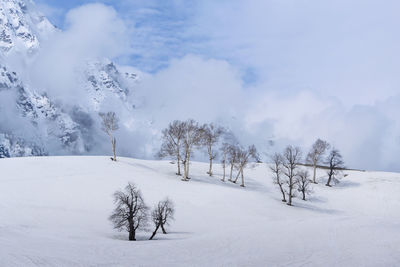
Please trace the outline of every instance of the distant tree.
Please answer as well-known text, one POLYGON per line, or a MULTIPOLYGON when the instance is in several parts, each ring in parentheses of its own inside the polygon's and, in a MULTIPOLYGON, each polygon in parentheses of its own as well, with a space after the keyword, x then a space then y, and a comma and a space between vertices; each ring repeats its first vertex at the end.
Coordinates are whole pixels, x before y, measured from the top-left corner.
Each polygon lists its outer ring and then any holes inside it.
POLYGON ((246 149, 240 148, 239 148, 236 153, 236 167, 238 171, 237 177, 233 183, 236 183, 240 174, 241 178, 241 186, 243 187, 245 186, 244 179, 244 170, 253 159, 256 162, 260 161, 259 160, 259 156, 257 152, 256 148, 253 144, 246 149))
POLYGON ((129 232, 129 240, 131 241, 136 240, 135 236, 137 230, 143 228, 147 225, 148 217, 148 208, 145 204, 142 196, 140 191, 136 187, 133 183, 128 183, 124 191, 116 191, 113 196, 114 196, 114 202, 116 206, 113 212, 109 218, 113 224, 115 229, 117 229, 121 231, 125 230, 129 232))
POLYGON ((197 122, 192 119, 190 119, 185 122, 183 137, 184 161, 183 160, 184 166, 184 176, 182 180, 184 181, 188 181, 189 179, 189 173, 190 159, 192 155, 194 148, 199 146, 201 143, 203 135, 203 131, 202 127, 199 126, 197 122))
POLYGON ((309 174, 307 170, 301 170, 300 172, 299 170, 297 177, 297 181, 298 191, 302 193, 302 200, 306 200, 306 195, 308 195, 312 192, 310 186, 309 174))
POLYGON ((182 140, 184 136, 185 128, 185 122, 176 120, 169 124, 168 128, 167 128, 162 131, 162 135, 163 142, 160 150, 158 154, 159 158, 170 157, 175 158, 177 163, 177 175, 181 175, 181 170, 180 166, 181 162, 181 152, 182 140))
POLYGON ((283 180, 282 175, 283 169, 282 171, 283 165, 283 157, 281 154, 277 153, 276 153, 272 156, 271 157, 272 163, 270 166, 270 170, 272 171, 273 175, 273 182, 278 185, 282 195, 282 202, 286 202, 286 198, 284 188, 284 178, 283 180))
POLYGON ((161 227, 163 233, 167 235, 167 233, 164 226, 169 225, 170 221, 174 219, 174 206, 172 202, 172 201, 167 198, 164 200, 159 202, 152 212, 152 220, 155 226, 155 229, 150 238, 151 241, 156 234, 159 228, 161 227))
POLYGON ((224 129, 211 123, 212 124, 205 124, 202 128, 202 144, 206 147, 209 159, 209 171, 206 173, 210 176, 212 176, 212 166, 213 161, 217 156, 217 152, 214 148, 215 146, 218 142, 221 136, 224 132, 224 129))
POLYGON ((301 151, 299 147, 288 146, 284 151, 283 156, 283 172, 286 177, 285 183, 286 183, 287 188, 286 192, 288 197, 288 200, 287 205, 292 205, 292 199, 295 195, 296 178, 298 174, 298 166, 301 160, 302 155, 301 151))
POLYGON ((327 172, 328 176, 328 180, 327 181, 326 186, 331 186, 331 182, 332 180, 335 184, 339 182, 339 181, 337 177, 338 173, 344 168, 344 162, 340 153, 338 149, 333 148, 330 152, 325 161, 329 168, 327 172))
POLYGON ((326 151, 330 147, 329 143, 320 139, 317 139, 312 146, 312 147, 308 154, 307 153, 306 161, 308 164, 312 164, 313 168, 313 177, 312 181, 316 184, 317 183, 316 178, 316 172, 317 166, 321 161, 326 151))
POLYGON ((114 136, 114 132, 119 129, 119 124, 118 126, 119 120, 117 116, 116 116, 115 112, 108 112, 106 113, 99 113, 100 118, 101 116, 102 122, 102 130, 109 136, 111 140, 113 156, 112 160, 114 161, 118 160, 116 158, 116 139, 114 136))
POLYGON ((226 174, 226 167, 228 160, 228 155, 230 147, 230 144, 226 143, 223 143, 220 148, 220 151, 222 155, 221 160, 221 162, 223 170, 223 178, 221 179, 224 183, 225 182, 226 174))
POLYGON ((230 172, 229 181, 232 182, 233 182, 233 170, 236 164, 237 164, 238 152, 240 149, 238 145, 230 145, 228 149, 228 158, 227 158, 230 165, 230 172))

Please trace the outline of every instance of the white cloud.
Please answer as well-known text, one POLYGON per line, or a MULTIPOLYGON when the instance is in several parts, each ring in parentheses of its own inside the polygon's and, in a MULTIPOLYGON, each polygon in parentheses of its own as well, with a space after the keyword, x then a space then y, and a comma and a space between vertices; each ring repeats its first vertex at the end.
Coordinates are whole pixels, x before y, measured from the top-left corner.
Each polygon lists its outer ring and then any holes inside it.
MULTIPOLYGON (((256 143, 262 150, 272 149, 267 145, 269 139, 276 140, 275 150, 291 142, 306 148, 318 137, 326 139, 342 150, 348 166, 372 169, 400 169, 400 164, 396 159, 400 149, 400 121, 397 115, 400 111, 399 78, 397 71, 400 67, 400 38, 397 32, 400 25, 400 20, 396 12, 400 8, 398 1, 388 1, 384 4, 373 1, 349 1, 341 0, 332 2, 303 0, 275 1, 200 1, 191 7, 186 1, 122 1, 123 19, 112 8, 99 4, 84 5, 67 13, 65 31, 57 33, 52 41, 45 45, 33 68, 37 86, 63 97, 80 98, 75 78, 76 67, 89 58, 139 56, 137 68, 149 64, 158 69, 160 65, 166 66, 155 73, 143 74, 141 83, 133 96, 143 100, 137 115, 150 119, 159 130, 173 119, 194 118, 202 122, 217 121, 234 129, 244 143, 256 143), (245 84, 241 77, 250 69, 258 79, 254 85, 245 84), (134 32, 128 31, 128 26, 134 25, 134 32), (129 38, 133 38, 133 51, 129 38)), ((144 128, 138 129, 134 146, 140 143, 157 143, 144 128)), ((127 133, 122 138, 126 144, 132 141, 127 133)), ((149 155, 150 145, 146 144, 143 153, 149 155)))
POLYGON ((67 28, 63 31, 58 31, 48 40, 42 44, 42 48, 30 68, 32 72, 31 79, 35 87, 47 92, 51 95, 58 98, 66 98, 80 100, 82 86, 79 85, 79 72, 82 66, 87 60, 107 58, 116 58, 130 53, 129 31, 124 22, 118 16, 115 10, 111 7, 100 4, 89 4, 70 10, 66 16, 66 22, 67 28))

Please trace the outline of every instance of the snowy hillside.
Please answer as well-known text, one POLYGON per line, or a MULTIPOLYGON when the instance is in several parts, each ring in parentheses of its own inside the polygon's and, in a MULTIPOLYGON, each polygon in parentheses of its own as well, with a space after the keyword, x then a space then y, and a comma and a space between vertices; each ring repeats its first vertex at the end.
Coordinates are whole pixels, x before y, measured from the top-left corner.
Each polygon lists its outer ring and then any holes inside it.
MULTIPOLYGON (((328 188, 321 183, 314 186, 314 192, 309 201, 294 200, 294 206, 290 207, 281 203, 279 190, 272 184, 267 166, 261 163, 254 169, 245 171, 248 177, 246 188, 219 180, 222 172, 219 165, 215 166, 216 177, 206 177, 207 164, 192 163, 192 179, 188 182, 183 182, 174 174, 175 166, 166 161, 150 161, 122 158, 117 162, 111 162, 108 157, 41 157, 5 159, 0 159, 0 266, 236 266, 397 266, 400 260, 400 174, 395 173, 347 171, 348 176, 336 187, 328 188), (147 205, 151 206, 166 196, 170 197, 176 204, 176 219, 168 229, 170 233, 166 235, 159 234, 154 241, 146 241, 151 233, 139 232, 137 242, 127 242, 127 234, 115 231, 107 219, 113 208, 112 193, 124 187, 128 181, 134 182, 141 190, 147 205)), ((318 175, 322 181, 325 173, 321 171, 318 175)))

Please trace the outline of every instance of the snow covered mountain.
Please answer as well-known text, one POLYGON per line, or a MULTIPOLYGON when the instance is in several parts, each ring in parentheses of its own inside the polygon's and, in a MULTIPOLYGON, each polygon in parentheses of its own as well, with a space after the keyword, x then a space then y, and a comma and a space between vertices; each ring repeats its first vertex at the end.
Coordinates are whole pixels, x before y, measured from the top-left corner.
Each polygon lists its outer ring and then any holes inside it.
POLYGON ((47 35, 55 31, 57 29, 48 21, 49 20, 33 9, 33 1, 11 0, 2 0, 0 3, 0 50, 5 53, 16 52, 15 49, 18 52, 25 52, 32 53, 39 49, 40 43, 39 39, 46 38, 47 35))
POLYGON ((132 73, 120 71, 114 63, 107 59, 103 59, 88 61, 81 69, 77 69, 77 80, 79 80, 79 89, 87 100, 84 105, 65 101, 47 93, 45 88, 36 88, 24 74, 24 68, 13 69, 14 64, 8 64, 17 58, 22 58, 27 61, 23 66, 29 67, 29 63, 40 51, 42 41, 46 40, 59 30, 49 22, 47 18, 36 11, 33 1, 28 0, 0 0, 0 113, 0 157, 35 156, 50 154, 76 154, 101 152, 102 147, 97 144, 101 135, 99 131, 97 114, 101 109, 103 103, 111 102, 117 104, 127 115, 134 111, 134 103, 129 102, 129 97, 137 81, 137 75, 132 73), (10 102, 16 103, 11 106, 10 102))

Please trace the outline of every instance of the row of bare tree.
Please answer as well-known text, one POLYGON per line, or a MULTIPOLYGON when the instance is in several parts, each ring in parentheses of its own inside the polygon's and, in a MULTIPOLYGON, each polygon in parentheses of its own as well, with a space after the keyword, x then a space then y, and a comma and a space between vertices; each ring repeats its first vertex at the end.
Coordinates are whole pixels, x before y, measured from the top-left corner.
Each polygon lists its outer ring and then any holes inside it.
POLYGON ((145 203, 140 190, 132 183, 128 183, 128 184, 123 191, 116 191, 114 194, 114 202, 116 206, 113 212, 109 218, 113 224, 115 229, 122 231, 127 231, 129 234, 129 241, 136 241, 136 231, 141 230, 146 230, 148 225, 149 217, 154 225, 154 230, 150 238, 152 240, 160 227, 164 234, 167 234, 165 228, 174 218, 174 206, 171 200, 167 198, 161 201, 155 206, 150 215, 148 206, 145 203))
POLYGON ((316 170, 321 163, 326 164, 328 178, 327 181, 326 186, 331 186, 331 182, 335 183, 335 184, 339 182, 339 173, 344 167, 344 163, 340 152, 334 148, 331 149, 327 156, 326 155, 330 147, 329 143, 320 139, 318 139, 313 145, 306 157, 306 163, 310 164, 313 168, 313 175, 312 179, 309 179, 309 173, 302 165, 302 152, 299 147, 287 146, 282 153, 276 153, 271 156, 272 164, 270 168, 273 174, 273 181, 278 187, 282 195, 282 201, 287 203, 287 205, 292 205, 292 199, 300 192, 302 196, 302 200, 306 200, 306 195, 310 194, 312 190, 309 183, 317 183, 316 174, 316 170))
POLYGON ((207 124, 201 125, 192 119, 185 121, 176 120, 170 123, 168 127, 162 131, 162 137, 163 141, 158 156, 162 158, 170 157, 177 161, 177 175, 181 175, 181 163, 183 166, 183 174, 182 181, 189 181, 189 171, 190 161, 195 149, 205 149, 207 153, 209 161, 209 168, 207 172, 209 176, 213 176, 213 163, 218 155, 218 151, 222 153, 221 161, 223 168, 223 176, 222 181, 225 181, 227 165, 230 165, 230 176, 229 181, 236 183, 240 175, 242 181, 241 186, 244 186, 244 170, 251 161, 258 161, 259 159, 256 149, 254 145, 244 148, 238 144, 235 137, 223 128, 212 124, 207 124), (235 179, 233 179, 233 171, 237 169, 237 174, 235 179))
MULTIPOLYGON (((233 134, 220 127, 211 123, 202 125, 192 119, 185 121, 174 120, 167 128, 162 131, 162 136, 163 142, 157 157, 162 158, 170 157, 176 160, 177 166, 177 175, 182 175, 181 170, 181 164, 183 167, 183 175, 182 180, 187 181, 190 179, 189 174, 190 161, 193 155, 195 149, 205 148, 209 161, 209 169, 207 173, 211 177, 213 174, 213 163, 218 155, 218 150, 222 155, 221 161, 223 168, 223 176, 222 181, 225 182, 226 174, 226 167, 230 166, 229 182, 237 183, 239 177, 241 177, 241 186, 245 187, 244 178, 244 169, 253 161, 259 162, 259 156, 254 145, 244 148, 237 141, 233 134), (234 179, 233 175, 233 170, 238 171, 234 179), (218 148, 219 143, 222 145, 218 148)), ((114 111, 105 113, 98 113, 102 120, 102 129, 109 137, 111 141, 113 155, 112 160, 116 162, 116 139, 113 133, 119 129, 119 120, 114 111)))

